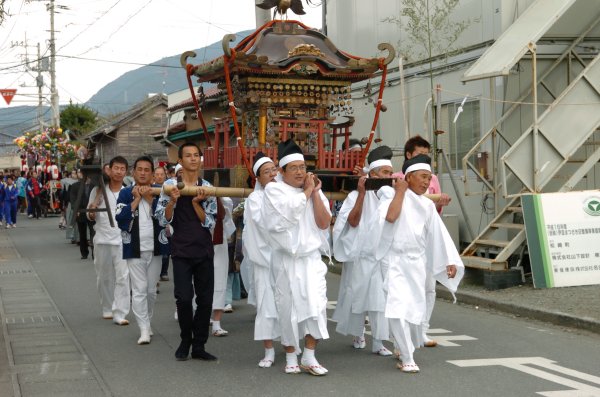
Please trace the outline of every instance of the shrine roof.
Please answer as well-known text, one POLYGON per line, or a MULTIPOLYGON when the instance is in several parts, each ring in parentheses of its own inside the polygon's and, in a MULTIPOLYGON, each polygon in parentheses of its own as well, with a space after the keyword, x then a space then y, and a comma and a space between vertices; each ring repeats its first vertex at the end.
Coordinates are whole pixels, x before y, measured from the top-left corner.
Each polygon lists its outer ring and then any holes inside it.
MULTIPOLYGON (((310 28, 297 21, 270 21, 245 38, 231 50, 228 46, 228 35, 223 40, 224 53, 231 53, 230 72, 242 76, 250 76, 299 77, 332 80, 340 80, 353 82, 363 80, 370 77, 380 69, 382 58, 364 58, 351 55, 340 50, 324 35, 318 31, 310 28)), ((193 74, 199 78, 198 82, 209 81, 218 81, 223 79, 226 54, 206 63, 193 66, 193 74)))

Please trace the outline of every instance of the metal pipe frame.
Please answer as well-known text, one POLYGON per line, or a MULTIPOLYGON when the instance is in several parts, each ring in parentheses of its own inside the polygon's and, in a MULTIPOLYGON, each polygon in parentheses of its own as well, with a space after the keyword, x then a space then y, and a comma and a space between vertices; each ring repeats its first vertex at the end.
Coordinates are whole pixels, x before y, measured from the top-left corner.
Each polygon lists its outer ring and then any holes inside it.
MULTIPOLYGON (((494 138, 501 137, 509 146, 513 146, 504 136, 499 128, 513 113, 528 96, 533 92, 530 88, 514 102, 511 106, 502 116, 474 146, 470 151, 466 153, 462 160, 463 168, 463 182, 465 186, 464 193, 466 196, 483 194, 494 194, 495 197, 501 189, 504 197, 512 197, 515 195, 508 195, 506 183, 507 177, 504 164, 501 161, 500 168, 500 176, 501 183, 494 182, 494 186, 487 186, 491 190, 486 191, 484 190, 472 192, 469 188, 468 173, 470 168, 476 172, 476 168, 469 160, 491 137, 492 141, 492 146, 494 146, 494 138)), ((569 73, 571 68, 572 58, 585 67, 585 62, 573 51, 584 39, 600 22, 600 15, 569 45, 569 46, 540 77, 538 81, 542 82, 567 58, 569 73)), ((570 85, 571 79, 569 74, 568 79, 570 85)), ((479 175, 482 181, 486 180, 479 175)), ((496 156, 494 151, 491 156, 496 156)))

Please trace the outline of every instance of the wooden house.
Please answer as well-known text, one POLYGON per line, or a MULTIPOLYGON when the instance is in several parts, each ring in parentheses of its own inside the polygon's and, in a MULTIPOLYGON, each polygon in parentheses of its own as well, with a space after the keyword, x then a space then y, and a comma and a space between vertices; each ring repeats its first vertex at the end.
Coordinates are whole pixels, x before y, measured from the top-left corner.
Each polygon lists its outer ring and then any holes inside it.
POLYGON ((165 148, 153 138, 153 134, 160 130, 164 131, 167 124, 167 97, 163 93, 152 96, 111 120, 85 136, 90 153, 94 152, 94 158, 102 164, 109 162, 111 158, 120 155, 126 158, 131 165, 136 158, 142 155, 148 155, 154 158, 165 158, 165 148))

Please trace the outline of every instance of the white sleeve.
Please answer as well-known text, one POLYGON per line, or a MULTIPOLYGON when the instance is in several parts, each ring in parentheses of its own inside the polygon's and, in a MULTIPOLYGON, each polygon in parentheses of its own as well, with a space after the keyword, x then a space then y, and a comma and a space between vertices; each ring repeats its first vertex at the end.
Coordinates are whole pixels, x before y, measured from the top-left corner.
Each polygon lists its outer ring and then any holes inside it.
POLYGON ((337 261, 344 262, 350 261, 355 259, 360 251, 360 245, 358 244, 359 234, 359 227, 353 227, 347 222, 349 214, 355 206, 358 195, 358 191, 353 191, 345 199, 335 221, 332 234, 333 234, 333 250, 334 256, 337 261))
POLYGON ((434 278, 453 293, 457 290, 459 284, 464 274, 464 265, 451 237, 436 210, 432 202, 428 215, 429 217, 427 224, 427 261, 428 271, 432 272, 434 278), (448 278, 446 272, 446 266, 451 264, 455 265, 457 269, 457 275, 452 279, 448 278))

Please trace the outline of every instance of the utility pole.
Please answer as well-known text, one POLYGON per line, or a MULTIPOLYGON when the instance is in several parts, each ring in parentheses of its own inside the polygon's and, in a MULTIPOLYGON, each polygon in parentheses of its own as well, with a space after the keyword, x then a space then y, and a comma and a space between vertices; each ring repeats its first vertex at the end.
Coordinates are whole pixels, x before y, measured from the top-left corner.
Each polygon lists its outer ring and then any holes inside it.
POLYGON ((38 43, 37 46, 37 71, 36 84, 38 88, 38 99, 37 118, 39 126, 40 132, 43 131, 43 125, 44 127, 42 108, 43 110, 42 103, 42 95, 43 81, 43 77, 41 73, 43 68, 42 65, 40 43, 38 43))
POLYGON ((321 30, 322 32, 326 37, 327 33, 327 0, 323 0, 321 1, 322 11, 322 28, 321 30))
POLYGON ((56 128, 60 128, 60 123, 59 96, 56 87, 56 45, 55 40, 54 17, 55 9, 54 0, 50 0, 50 4, 48 6, 48 10, 50 13, 50 32, 51 36, 49 45, 50 49, 50 67, 51 89, 52 126, 56 128))
MULTIPOLYGON (((257 29, 271 20, 271 12, 270 10, 266 10, 256 7, 255 8, 255 15, 256 27, 257 29)), ((261 0, 255 0, 255 4, 258 4, 262 2, 261 0)))

